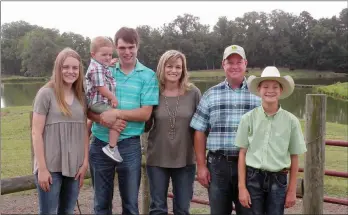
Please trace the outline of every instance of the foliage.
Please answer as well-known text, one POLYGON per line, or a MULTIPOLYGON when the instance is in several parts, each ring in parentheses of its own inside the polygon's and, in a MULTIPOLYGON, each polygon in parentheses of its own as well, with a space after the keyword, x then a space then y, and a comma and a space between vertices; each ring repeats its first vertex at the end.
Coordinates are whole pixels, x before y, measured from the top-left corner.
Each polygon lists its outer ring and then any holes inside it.
MULTIPOLYGON (((152 69, 156 69, 159 58, 166 50, 175 49, 182 51, 186 56, 189 70, 209 70, 220 69, 222 56, 225 47, 232 44, 238 44, 244 47, 248 60, 248 67, 253 68, 263 68, 268 65, 288 68, 292 70, 302 69, 321 70, 330 70, 335 72, 348 73, 348 9, 344 8, 338 17, 315 19, 306 11, 301 12, 299 16, 280 10, 274 10, 268 13, 254 11, 245 13, 242 17, 238 17, 233 20, 229 20, 224 16, 220 17, 214 26, 202 25, 199 18, 190 14, 184 14, 158 28, 153 28, 147 25, 143 25, 136 28, 141 38, 138 58, 152 69)), ((88 64, 90 58, 89 54, 90 38, 70 32, 59 33, 57 29, 46 29, 23 21, 2 24, 1 35, 2 73, 10 75, 41 76, 50 76, 55 56, 60 50, 67 46, 73 48, 81 55, 85 69, 88 64)))
POLYGON ((348 82, 344 82, 346 83, 337 83, 332 85, 316 87, 316 91, 320 93, 323 93, 334 97, 339 98, 346 100, 348 100, 348 82))

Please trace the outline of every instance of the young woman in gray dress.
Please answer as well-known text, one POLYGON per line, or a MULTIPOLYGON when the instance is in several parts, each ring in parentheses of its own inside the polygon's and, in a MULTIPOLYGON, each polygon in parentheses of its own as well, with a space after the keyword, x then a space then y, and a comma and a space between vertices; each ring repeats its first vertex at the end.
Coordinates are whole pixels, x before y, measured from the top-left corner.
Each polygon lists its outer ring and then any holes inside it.
POLYGON ((162 55, 158 63, 157 72, 160 88, 160 94, 159 105, 154 108, 151 119, 147 123, 147 128, 152 127, 149 132, 147 153, 147 172, 149 180, 151 200, 150 209, 150 214, 167 214, 167 195, 170 178, 171 177, 174 197, 173 202, 173 208, 174 214, 189 214, 190 203, 193 193, 193 187, 196 169, 193 142, 193 131, 190 127, 190 122, 198 104, 201 96, 200 90, 188 81, 188 75, 185 56, 181 52, 174 50, 169 50, 162 55))
POLYGON ((81 59, 77 52, 69 48, 65 48, 58 55, 55 61, 51 80, 38 91, 34 101, 32 125, 32 136, 34 152, 34 172, 37 186, 39 202, 39 214, 73 214, 79 191, 83 184, 83 180, 88 166, 88 150, 89 144, 87 135, 86 118, 86 111, 85 96, 83 86, 83 69, 81 59))

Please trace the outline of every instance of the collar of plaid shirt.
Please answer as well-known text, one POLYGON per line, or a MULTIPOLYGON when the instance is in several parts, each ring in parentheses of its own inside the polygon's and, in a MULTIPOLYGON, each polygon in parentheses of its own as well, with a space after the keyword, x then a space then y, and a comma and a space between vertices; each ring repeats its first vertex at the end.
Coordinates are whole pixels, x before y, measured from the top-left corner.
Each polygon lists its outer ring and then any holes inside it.
MULTIPOLYGON (((245 76, 244 75, 243 81, 238 89, 248 89, 247 86, 247 80, 245 76)), ((232 89, 233 90, 231 86, 229 84, 227 80, 227 77, 224 82, 226 86, 232 89)))
POLYGON ((95 59, 93 58, 91 58, 91 62, 98 64, 103 67, 103 68, 108 69, 108 66, 101 63, 95 59))

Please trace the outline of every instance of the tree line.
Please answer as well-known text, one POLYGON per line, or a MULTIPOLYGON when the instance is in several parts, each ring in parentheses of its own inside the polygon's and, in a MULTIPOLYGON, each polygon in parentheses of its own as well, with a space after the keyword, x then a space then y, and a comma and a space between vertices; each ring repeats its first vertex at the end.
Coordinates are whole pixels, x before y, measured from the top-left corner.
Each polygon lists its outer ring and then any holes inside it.
MULTIPOLYGON (((160 57, 166 50, 173 49, 181 50, 186 56, 188 63, 188 70, 220 69, 221 65, 222 54, 226 46, 233 44, 241 45, 245 49, 248 60, 248 67, 258 67, 262 68, 267 65, 274 65, 280 67, 287 67, 292 70, 297 69, 331 70, 337 72, 348 73, 348 9, 344 8, 340 13, 338 17, 315 19, 306 11, 301 12, 299 16, 280 10, 274 10, 270 13, 258 12, 247 12, 241 17, 229 21, 226 16, 219 17, 217 22, 211 30, 209 25, 200 24, 200 18, 189 14, 184 14, 158 28, 154 28, 147 25, 143 25, 136 28, 141 38, 138 59, 154 70, 160 57)), ((31 76, 46 76, 51 74, 53 63, 58 52, 65 47, 71 47, 81 55, 85 69, 88 65, 90 60, 89 47, 91 39, 72 32, 61 33, 56 29, 45 28, 22 21, 6 23, 1 26, 1 69, 3 74, 31 76)))

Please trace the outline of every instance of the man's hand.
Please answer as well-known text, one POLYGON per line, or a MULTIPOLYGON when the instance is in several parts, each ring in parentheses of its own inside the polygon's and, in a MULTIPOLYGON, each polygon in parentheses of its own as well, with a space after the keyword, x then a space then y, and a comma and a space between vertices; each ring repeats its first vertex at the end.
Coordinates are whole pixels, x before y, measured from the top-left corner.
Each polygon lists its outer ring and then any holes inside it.
POLYGON ((247 189, 248 188, 241 188, 243 189, 239 189, 239 200, 243 207, 248 208, 250 208, 251 204, 251 200, 250 195, 247 189))
POLYGON ((110 127, 108 128, 115 130, 120 133, 123 131, 127 124, 127 122, 121 119, 117 119, 115 123, 110 127))
POLYGON ((120 116, 119 111, 116 109, 109 109, 111 110, 104 111, 104 112, 100 114, 100 124, 104 125, 108 125, 106 126, 109 127, 115 123, 116 119, 121 117, 120 116), (108 126, 109 124, 110 126, 108 126))
POLYGON ((289 208, 294 206, 296 203, 296 192, 294 191, 289 191, 289 189, 286 195, 285 206, 285 208, 289 208))
POLYGON ((113 124, 109 124, 101 121, 100 123, 101 125, 110 129, 111 129, 115 130, 120 133, 124 130, 127 124, 128 123, 124 120, 120 119, 116 119, 116 120, 113 124))
POLYGON ((211 181, 210 173, 208 169, 205 165, 200 165, 202 166, 198 166, 197 171, 197 178, 200 184, 205 187, 208 188, 211 181))

